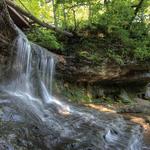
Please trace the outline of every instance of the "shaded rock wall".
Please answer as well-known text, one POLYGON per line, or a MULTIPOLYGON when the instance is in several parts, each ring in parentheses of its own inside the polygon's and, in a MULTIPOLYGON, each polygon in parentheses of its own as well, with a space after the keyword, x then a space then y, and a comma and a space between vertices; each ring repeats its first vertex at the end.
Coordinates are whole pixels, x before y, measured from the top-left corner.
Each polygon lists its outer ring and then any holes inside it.
POLYGON ((92 84, 96 83, 107 84, 126 84, 134 82, 141 83, 148 83, 150 80, 150 62, 146 62, 139 64, 136 63, 123 65, 118 65, 112 62, 113 63, 109 63, 105 62, 100 64, 93 65, 92 62, 85 62, 85 60, 83 60, 73 57, 60 57, 60 58, 57 65, 57 75, 59 78, 63 78, 65 80, 69 82, 80 83, 88 83, 92 84))
POLYGON ((121 99, 125 102, 127 102, 131 101, 134 97, 146 98, 146 86, 150 81, 150 62, 141 63, 139 64, 136 63, 128 64, 121 66, 114 63, 109 63, 107 62, 99 64, 93 64, 93 62, 89 62, 73 57, 64 57, 60 56, 59 58, 58 56, 58 62, 56 66, 56 76, 57 80, 61 80, 62 82, 61 88, 63 92, 60 94, 67 93, 68 96, 69 94, 69 98, 75 99, 77 101, 81 101, 78 99, 84 99, 87 103, 91 99, 110 99, 117 100, 121 99), (125 92, 128 98, 123 98, 126 96, 122 95, 122 91, 126 91, 125 92))
POLYGON ((7 72, 10 68, 8 67, 10 67, 12 62, 10 61, 12 60, 11 56, 13 55, 14 51, 11 51, 12 43, 12 42, 14 38, 17 34, 16 30, 16 26, 13 23, 13 22, 9 16, 5 2, 6 1, 1 0, 0 3, 0 81, 4 80, 4 78, 8 78, 6 71, 7 72))

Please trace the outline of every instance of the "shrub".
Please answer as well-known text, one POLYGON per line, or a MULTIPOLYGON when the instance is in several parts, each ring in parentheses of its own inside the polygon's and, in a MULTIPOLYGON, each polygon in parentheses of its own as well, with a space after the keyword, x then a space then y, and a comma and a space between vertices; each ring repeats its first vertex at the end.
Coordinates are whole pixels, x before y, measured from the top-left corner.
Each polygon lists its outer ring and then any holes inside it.
POLYGON ((35 27, 33 28, 29 31, 27 32, 27 36, 29 39, 30 40, 48 49, 61 49, 62 47, 62 46, 58 41, 54 33, 54 32, 51 31, 44 28, 35 27))

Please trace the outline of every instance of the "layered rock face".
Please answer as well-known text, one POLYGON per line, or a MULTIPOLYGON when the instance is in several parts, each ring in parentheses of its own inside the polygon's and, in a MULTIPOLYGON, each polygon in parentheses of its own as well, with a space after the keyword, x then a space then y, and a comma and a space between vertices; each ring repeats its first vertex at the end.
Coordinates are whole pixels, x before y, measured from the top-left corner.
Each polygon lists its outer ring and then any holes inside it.
POLYGON ((56 71, 56 76, 58 80, 62 79, 65 83, 69 83, 75 85, 84 87, 87 92, 87 93, 91 93, 92 97, 95 98, 109 97, 113 98, 117 96, 117 100, 118 99, 124 90, 128 93, 133 93, 131 94, 135 96, 139 96, 140 98, 144 98, 149 97, 149 85, 147 88, 147 92, 145 86, 150 82, 150 63, 148 62, 138 64, 136 63, 132 63, 124 65, 118 65, 112 62, 113 63, 104 62, 100 64, 91 64, 94 62, 90 62, 73 57, 72 58, 64 57, 60 56, 59 58, 58 56, 58 62, 56 65, 57 73, 56 71))
POLYGON ((137 63, 122 65, 118 65, 112 62, 113 63, 107 63, 105 62, 98 65, 99 64, 95 65, 91 63, 93 62, 87 62, 84 60, 79 60, 78 58, 72 57, 71 58, 59 57, 57 66, 58 74, 59 72, 58 76, 64 78, 66 81, 84 83, 91 83, 91 84, 95 83, 114 84, 114 83, 119 84, 125 84, 134 82, 139 83, 148 83, 150 80, 150 67, 149 62, 138 64, 137 63))

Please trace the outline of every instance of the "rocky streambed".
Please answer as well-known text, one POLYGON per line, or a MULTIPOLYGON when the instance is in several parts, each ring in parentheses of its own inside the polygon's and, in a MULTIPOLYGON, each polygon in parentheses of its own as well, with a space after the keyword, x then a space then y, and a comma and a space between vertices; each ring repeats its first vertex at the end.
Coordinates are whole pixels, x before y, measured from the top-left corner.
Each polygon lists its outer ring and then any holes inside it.
POLYGON ((56 56, 39 46, 29 42, 25 35, 15 26, 8 13, 5 1, 1 1, 0 4, 0 27, 1 31, 0 36, 2 36, 0 46, 0 57, 1 61, 0 70, 0 144, 0 150, 101 150, 140 150, 149 148, 143 139, 143 130, 142 126, 136 123, 131 120, 125 119, 121 115, 110 112, 103 112, 77 105, 55 98, 52 94, 52 87, 55 64, 56 64, 55 57, 57 57, 57 62, 56 69, 58 73, 56 77, 68 81, 77 81, 77 83, 84 82, 84 84, 97 82, 104 83, 112 82, 120 83, 128 81, 135 81, 140 80, 140 82, 144 83, 149 81, 149 68, 147 64, 144 64, 144 67, 135 66, 131 67, 110 66, 105 64, 101 66, 91 67, 87 66, 83 63, 74 61, 74 59, 67 59, 63 56, 56 56))
POLYGON ((127 120, 131 122, 133 122, 139 125, 143 128, 143 140, 145 144, 146 145, 142 148, 145 150, 146 150, 150 149, 150 102, 146 100, 137 98, 137 99, 134 100, 134 104, 127 104, 129 105, 121 104, 111 104, 113 105, 107 104, 86 104, 86 106, 97 110, 99 111, 106 112, 116 113, 121 115, 123 116, 125 120, 127 120))
POLYGON ((70 108, 71 109, 70 113, 60 113, 56 111, 55 104, 48 109, 47 107, 47 115, 49 116, 48 119, 45 113, 45 121, 39 119, 29 107, 25 103, 15 104, 18 100, 22 100, 15 96, 8 97, 3 95, 0 100, 0 149, 3 150, 67 150, 105 150, 113 150, 120 149, 124 150, 128 149, 133 150, 141 149, 147 150, 149 149, 148 134, 143 129, 142 124, 136 123, 125 115, 125 119, 121 116, 113 112, 109 112, 96 111, 92 108, 86 108, 82 106, 77 107, 72 105, 70 108), (143 136, 143 130, 144 132, 144 139, 143 136))

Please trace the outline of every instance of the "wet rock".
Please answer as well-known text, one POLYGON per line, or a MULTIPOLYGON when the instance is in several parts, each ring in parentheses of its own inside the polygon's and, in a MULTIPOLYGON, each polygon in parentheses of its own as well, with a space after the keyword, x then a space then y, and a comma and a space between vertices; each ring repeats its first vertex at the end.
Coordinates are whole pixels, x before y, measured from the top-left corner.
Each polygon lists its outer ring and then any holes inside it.
POLYGON ((132 100, 128 93, 124 90, 121 90, 121 94, 119 96, 124 103, 130 103, 132 100))
POLYGON ((24 120, 24 118, 20 115, 13 109, 7 106, 0 109, 0 119, 3 121, 7 122, 8 121, 19 122, 23 122, 24 120))
POLYGON ((118 112, 121 113, 142 113, 150 115, 150 102, 149 101, 137 98, 138 99, 136 99, 134 104, 129 104, 131 105, 124 106, 118 109, 118 112))
POLYGON ((146 99, 150 100, 150 82, 146 87, 146 91, 145 96, 146 99))
POLYGON ((146 117, 145 121, 150 124, 150 116, 146 116, 146 117))
POLYGON ((15 149, 11 146, 13 145, 11 145, 4 140, 0 139, 0 150, 13 150, 15 149))

